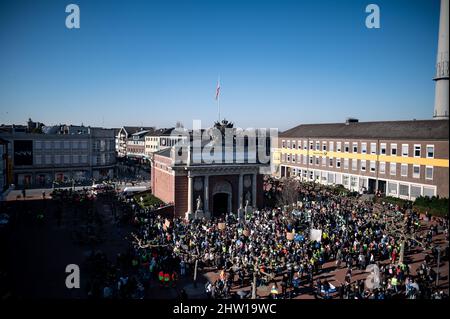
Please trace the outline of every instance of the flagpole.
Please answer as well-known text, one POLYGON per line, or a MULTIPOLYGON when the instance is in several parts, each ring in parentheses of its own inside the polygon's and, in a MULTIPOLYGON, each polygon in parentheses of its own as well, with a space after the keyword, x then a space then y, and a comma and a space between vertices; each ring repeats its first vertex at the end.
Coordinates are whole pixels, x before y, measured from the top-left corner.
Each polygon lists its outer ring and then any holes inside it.
POLYGON ((217 99, 218 111, 218 120, 220 124, 220 93, 217 99))
POLYGON ((218 90, 217 98, 218 114, 218 121, 220 124, 220 89, 221 91, 220 82, 220 76, 219 74, 218 81, 218 85, 217 83, 218 88, 219 92, 218 90))

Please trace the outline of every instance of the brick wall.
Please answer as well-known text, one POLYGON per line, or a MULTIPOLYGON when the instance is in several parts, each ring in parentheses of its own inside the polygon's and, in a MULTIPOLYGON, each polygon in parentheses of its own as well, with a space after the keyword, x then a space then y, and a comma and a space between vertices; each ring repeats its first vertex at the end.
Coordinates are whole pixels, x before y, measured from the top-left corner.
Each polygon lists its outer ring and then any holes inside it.
POLYGON ((188 177, 186 176, 175 176, 175 211, 175 216, 180 217, 184 217, 186 212, 188 211, 188 177))
POLYGON ((152 188, 154 195, 159 198, 163 201, 167 203, 174 202, 174 177, 171 173, 163 171, 163 170, 157 167, 153 167, 152 170, 153 175, 152 188))
MULTIPOLYGON (((434 167, 433 178, 433 183, 437 185, 437 196, 449 198, 449 167, 434 167)), ((435 144, 435 158, 449 159, 449 141, 440 141, 428 144, 435 144)))

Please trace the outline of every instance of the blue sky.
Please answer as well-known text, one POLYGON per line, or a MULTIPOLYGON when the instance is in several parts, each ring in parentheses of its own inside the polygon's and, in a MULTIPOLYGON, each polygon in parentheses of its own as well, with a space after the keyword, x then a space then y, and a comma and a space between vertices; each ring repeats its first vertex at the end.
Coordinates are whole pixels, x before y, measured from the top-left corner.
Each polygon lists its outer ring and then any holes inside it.
POLYGON ((434 84, 432 80, 436 55, 439 12, 439 0, 405 1, 401 0, 269 1, 201 1, 197 0, 171 1, 1 0, 0 5, 0 123, 23 123, 29 118, 49 124, 67 123, 114 127, 133 125, 173 126, 178 119, 191 128, 193 119, 200 119, 205 126, 217 119, 217 106, 214 97, 217 79, 220 74, 222 89, 220 101, 222 116, 233 121, 240 127, 277 127, 282 130, 303 123, 342 122, 350 115, 364 121, 381 120, 424 119, 432 117, 434 98, 434 84), (65 26, 65 7, 70 3, 78 3, 81 13, 81 28, 69 30, 65 26), (371 3, 379 4, 381 12, 381 29, 367 29, 365 7, 371 3))

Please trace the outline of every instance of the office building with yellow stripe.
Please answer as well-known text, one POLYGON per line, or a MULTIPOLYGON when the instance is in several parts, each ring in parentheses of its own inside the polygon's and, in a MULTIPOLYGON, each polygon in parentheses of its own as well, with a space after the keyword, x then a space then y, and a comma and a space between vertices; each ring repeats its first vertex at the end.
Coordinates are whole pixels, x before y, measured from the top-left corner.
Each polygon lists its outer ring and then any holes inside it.
POLYGON ((299 125, 280 134, 278 138, 278 146, 273 153, 273 163, 277 167, 276 174, 281 177, 295 177, 303 181, 313 181, 328 185, 336 185, 340 184, 353 191, 374 193, 378 190, 386 195, 412 200, 420 196, 432 196, 449 197, 449 119, 370 122, 360 122, 355 119, 349 119, 345 122, 329 124, 311 124, 299 125))

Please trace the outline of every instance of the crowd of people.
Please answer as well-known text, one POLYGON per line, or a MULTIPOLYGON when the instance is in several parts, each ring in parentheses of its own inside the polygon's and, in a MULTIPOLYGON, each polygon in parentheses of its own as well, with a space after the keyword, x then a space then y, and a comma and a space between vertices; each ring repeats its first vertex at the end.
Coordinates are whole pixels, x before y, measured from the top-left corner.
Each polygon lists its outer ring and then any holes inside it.
MULTIPOLYGON (((387 203, 379 203, 356 196, 343 196, 337 191, 316 185, 305 184, 298 188, 298 202, 288 207, 257 210, 244 216, 231 213, 219 218, 186 221, 180 218, 169 220, 128 200, 121 200, 122 209, 128 212, 127 219, 133 226, 133 232, 129 238, 131 245, 127 252, 118 256, 116 262, 105 265, 105 258, 101 255, 92 256, 96 277, 96 289, 90 289, 90 295, 97 297, 125 297, 144 298, 150 286, 167 287, 177 287, 178 279, 200 275, 199 270, 217 272, 217 280, 206 283, 205 292, 209 298, 293 298, 302 294, 312 294, 320 298, 366 299, 409 298, 448 298, 445 293, 436 289, 436 273, 433 268, 437 261, 436 249, 432 242, 432 237, 440 233, 445 233, 445 239, 448 243, 448 219, 436 219, 432 227, 423 227, 419 214, 409 207, 400 207, 387 203), (414 252, 426 252, 426 256, 421 266, 413 273, 409 264, 408 254, 414 252), (332 270, 345 271, 345 280, 337 283, 320 278, 332 270), (352 280, 356 271, 365 271, 370 268, 367 280, 352 280), (266 286, 270 292, 267 296, 258 296, 258 287, 266 286), (248 286, 252 287, 251 291, 240 289, 248 286)), ((448 245, 440 254, 441 260, 448 259, 448 245)), ((178 289, 180 296, 187 297, 183 290, 178 289)))

